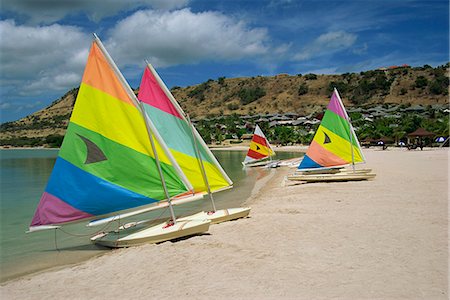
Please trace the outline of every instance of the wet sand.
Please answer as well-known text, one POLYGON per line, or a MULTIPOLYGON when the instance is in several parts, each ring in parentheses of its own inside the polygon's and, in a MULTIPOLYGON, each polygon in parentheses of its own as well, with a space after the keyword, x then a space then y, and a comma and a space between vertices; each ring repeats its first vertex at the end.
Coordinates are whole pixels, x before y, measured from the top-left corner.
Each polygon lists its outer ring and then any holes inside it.
POLYGON ((252 207, 251 218, 211 226, 209 233, 178 241, 118 250, 76 265, 28 276, 3 284, 0 290, 2 299, 92 299, 123 298, 158 299, 176 298, 181 299, 448 299, 448 149, 426 149, 422 151, 408 151, 404 149, 390 149, 383 151, 370 149, 364 150, 368 163, 377 175, 374 181, 333 183, 294 184, 283 179, 294 169, 282 168, 271 170, 271 174, 258 181, 246 204, 252 207))

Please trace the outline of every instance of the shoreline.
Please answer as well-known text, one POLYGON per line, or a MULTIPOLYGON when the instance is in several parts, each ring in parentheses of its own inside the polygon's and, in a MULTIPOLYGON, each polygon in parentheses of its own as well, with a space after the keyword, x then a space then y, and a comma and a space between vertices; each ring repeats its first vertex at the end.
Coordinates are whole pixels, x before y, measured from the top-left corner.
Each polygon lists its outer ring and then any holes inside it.
POLYGON ((75 265, 26 276, 3 283, 0 291, 7 299, 69 298, 73 295, 99 299, 118 296, 160 298, 170 297, 203 299, 214 298, 241 298, 253 299, 300 298, 306 299, 341 298, 416 299, 419 294, 421 298, 447 299, 448 251, 448 149, 431 148, 420 151, 391 151, 364 149, 368 164, 378 174, 374 181, 337 183, 299 184, 285 183, 284 178, 292 169, 284 168, 272 169, 269 174, 256 182, 251 194, 244 204, 253 207, 249 218, 210 226, 210 233, 178 241, 117 250, 75 265))
MULTIPOLYGON (((406 147, 390 146, 386 150, 382 150, 380 146, 370 146, 369 148, 362 147, 363 151, 412 151, 410 152, 419 151, 423 151, 436 150, 443 149, 441 150, 450 149, 447 147, 423 147, 423 150, 417 149, 408 150, 406 147)), ((283 146, 273 146, 274 152, 306 152, 310 145, 297 144, 299 145, 283 146)), ((247 151, 249 147, 248 145, 208 145, 210 150, 225 151, 247 151)), ((51 150, 53 151, 61 149, 59 148, 31 147, 13 147, 5 148, 0 145, 0 150, 51 150)))

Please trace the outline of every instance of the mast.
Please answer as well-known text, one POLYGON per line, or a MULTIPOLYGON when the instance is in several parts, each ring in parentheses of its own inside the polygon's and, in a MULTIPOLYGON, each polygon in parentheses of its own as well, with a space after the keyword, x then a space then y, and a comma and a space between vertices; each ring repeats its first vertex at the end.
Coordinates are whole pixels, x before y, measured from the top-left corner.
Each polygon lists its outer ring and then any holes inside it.
POLYGON ((350 145, 351 149, 352 165, 353 172, 355 172, 354 152, 353 145, 353 130, 350 119, 346 111, 341 98, 336 88, 334 88, 334 92, 335 92, 341 106, 349 123, 349 129, 350 145))
MULTIPOLYGON (((168 98, 174 106, 177 111, 182 117, 185 122, 189 125, 190 121, 187 120, 187 116, 176 100, 153 67, 147 60, 147 66, 153 75, 168 98)), ((233 183, 216 158, 211 152, 206 144, 194 126, 192 129, 196 138, 201 145, 205 148, 206 152, 209 157, 215 164, 218 169, 229 185, 232 185, 233 183)))
MULTIPOLYGON (((161 181, 166 197, 168 200, 169 208, 172 220, 174 224, 176 223, 176 219, 171 201, 170 196, 168 192, 166 184, 162 170, 160 163, 155 145, 151 134, 151 129, 150 132, 150 136, 149 136, 152 148, 154 152, 156 162, 161 181)), ((144 111, 142 106, 143 105, 139 103, 139 105, 141 109, 141 111, 144 111)), ((147 115, 144 115, 144 118, 147 119, 147 115)))
MULTIPOLYGON (((154 154, 156 163, 160 177, 163 188, 169 205, 172 221, 176 224, 176 220, 171 201, 167 188, 156 147, 154 143, 153 136, 156 138, 175 168, 175 169, 179 169, 179 173, 182 174, 181 170, 176 162, 172 157, 165 144, 160 137, 158 139, 155 128, 151 121, 146 114, 143 108, 141 103, 137 100, 135 94, 131 89, 127 82, 104 47, 98 36, 94 32, 94 39, 97 44, 100 48, 116 74, 121 82, 127 93, 130 98, 139 110, 144 120, 146 126, 147 132, 154 154)), ((188 189, 193 190, 192 186, 183 174, 183 181, 188 189)))
POLYGON ((216 208, 212 193, 211 192, 210 186, 207 177, 200 151, 199 151, 197 143, 197 139, 194 132, 194 127, 190 120, 189 115, 186 115, 190 126, 193 138, 195 151, 200 167, 203 179, 205 184, 207 188, 207 191, 211 201, 214 213, 215 211, 216 213, 216 208))
MULTIPOLYGON (((188 190, 193 190, 192 184, 188 180, 176 161, 173 157, 163 140, 156 129, 152 121, 146 117, 146 113, 140 104, 140 101, 137 100, 136 96, 112 59, 109 54, 106 50, 101 41, 95 33, 93 33, 95 41, 100 48, 113 69, 128 95, 132 101, 139 110, 144 118, 144 120, 149 138, 153 135, 156 139, 161 147, 175 169, 178 175, 181 179, 188 190)), ((155 148, 153 151, 157 154, 155 148)))

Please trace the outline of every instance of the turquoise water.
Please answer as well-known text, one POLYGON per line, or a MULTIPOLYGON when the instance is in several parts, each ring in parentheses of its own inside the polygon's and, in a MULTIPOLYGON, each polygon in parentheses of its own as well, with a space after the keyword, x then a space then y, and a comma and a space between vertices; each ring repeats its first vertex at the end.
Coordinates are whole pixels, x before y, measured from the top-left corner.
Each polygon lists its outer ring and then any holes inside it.
MULTIPOLYGON (((28 150, 0 150, 0 171, 1 187, 0 210, 0 232, 1 236, 0 247, 0 282, 29 273, 57 266, 77 263, 88 258, 99 255, 111 250, 99 247, 90 243, 89 237, 105 228, 86 228, 86 223, 82 223, 65 226, 62 230, 50 230, 29 234, 25 233, 31 220, 54 164, 57 154, 57 150, 43 150, 32 149, 28 150)), ((215 155, 234 183, 234 189, 214 194, 217 209, 241 205, 249 196, 257 178, 267 175, 269 171, 261 168, 250 168, 243 171, 241 163, 245 156, 245 151, 214 151, 215 155)), ((211 209, 209 200, 195 202, 175 207, 175 211, 178 216, 211 209)), ((133 219, 154 219, 168 217, 169 213, 167 209, 144 214, 133 219)), ((277 153, 277 159, 283 159, 298 157, 299 153, 277 153)), ((118 224, 112 225, 115 229, 118 224)))

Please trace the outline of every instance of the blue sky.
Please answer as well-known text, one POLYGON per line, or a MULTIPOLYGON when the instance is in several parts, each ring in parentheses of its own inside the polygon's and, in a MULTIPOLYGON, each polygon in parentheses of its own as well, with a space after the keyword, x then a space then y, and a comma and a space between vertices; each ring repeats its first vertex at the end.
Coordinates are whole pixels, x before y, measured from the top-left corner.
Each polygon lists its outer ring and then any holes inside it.
POLYGON ((0 122, 12 121, 44 108, 80 83, 92 37, 92 32, 96 32, 132 87, 137 87, 145 65, 144 60, 151 62, 169 87, 193 85, 223 76, 230 78, 236 77, 267 76, 285 73, 294 75, 299 73, 336 74, 369 70, 385 66, 407 64, 414 66, 430 65, 437 66, 449 62, 449 0, 410 1, 406 0, 309 0, 305 1, 285 0, 222 1, 206 0, 80 0, 72 1, 50 0, 2 0, 0 27, 0 122))

